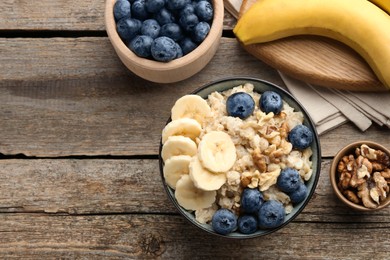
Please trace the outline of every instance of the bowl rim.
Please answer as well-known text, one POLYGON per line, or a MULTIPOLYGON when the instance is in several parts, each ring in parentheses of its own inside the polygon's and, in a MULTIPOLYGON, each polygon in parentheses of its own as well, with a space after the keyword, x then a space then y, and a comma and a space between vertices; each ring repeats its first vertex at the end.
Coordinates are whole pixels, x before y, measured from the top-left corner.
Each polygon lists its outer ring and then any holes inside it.
POLYGON ((341 192, 337 186, 337 167, 338 163, 344 155, 354 153, 354 149, 361 146, 363 143, 370 147, 375 149, 379 149, 386 153, 390 157, 390 150, 382 145, 374 141, 368 140, 362 140, 360 141, 355 141, 348 144, 342 147, 336 154, 332 160, 329 172, 329 176, 332 188, 338 199, 351 208, 358 211, 362 211, 366 212, 377 211, 381 209, 385 208, 390 205, 390 195, 385 202, 381 204, 376 208, 373 209, 365 207, 362 205, 356 204, 348 200, 341 192))
MULTIPOLYGON (((239 236, 227 235, 222 235, 206 228, 202 223, 197 223, 186 214, 183 212, 188 212, 179 205, 172 194, 172 189, 166 184, 163 172, 163 165, 164 163, 161 156, 162 146, 162 140, 160 137, 159 154, 159 163, 160 175, 165 190, 169 198, 174 205, 177 211, 189 222, 193 225, 205 231, 210 234, 220 237, 231 239, 249 239, 264 236, 272 233, 282 228, 291 222, 300 214, 310 201, 315 191, 319 180, 321 169, 321 152, 320 139, 313 120, 300 102, 288 92, 279 86, 268 81, 258 78, 246 76, 236 76, 232 77, 226 77, 207 83, 189 94, 196 94, 214 85, 226 82, 235 81, 253 81, 262 84, 268 85, 283 94, 286 95, 298 105, 299 109, 303 112, 314 135, 314 141, 317 148, 317 161, 315 166, 317 171, 313 172, 312 179, 314 176, 312 187, 304 201, 300 203, 300 206, 294 214, 280 226, 272 229, 262 229, 263 233, 241 234, 239 236)), ((171 121, 171 117, 169 117, 165 125, 171 121)), ((239 85, 235 85, 225 90, 227 90, 239 85)))
POLYGON ((116 23, 114 18, 113 9, 114 5, 117 0, 106 0, 106 3, 104 16, 106 32, 111 43, 117 52, 131 60, 137 66, 141 68, 147 69, 151 68, 158 71, 167 71, 177 69, 192 63, 195 60, 207 53, 208 50, 215 40, 221 38, 221 34, 223 29, 224 11, 224 5, 223 0, 213 0, 214 15, 209 33, 200 45, 196 49, 180 58, 167 62, 161 62, 139 57, 128 48, 117 33, 116 28, 116 23))

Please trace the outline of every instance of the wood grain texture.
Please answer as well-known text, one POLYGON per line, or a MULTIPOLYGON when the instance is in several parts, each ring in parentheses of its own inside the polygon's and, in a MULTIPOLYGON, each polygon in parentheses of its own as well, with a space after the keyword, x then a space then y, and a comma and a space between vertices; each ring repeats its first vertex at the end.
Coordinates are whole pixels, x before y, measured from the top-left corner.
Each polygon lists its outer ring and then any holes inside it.
MULTIPOLYGON (((73 215, 98 214, 117 214, 121 213, 134 214, 178 214, 168 198, 162 184, 157 160, 140 160, 134 159, 130 160, 86 159, 79 160, 75 159, 44 159, 22 160, 0 160, 0 213, 65 213, 73 215)), ((297 221, 310 222, 347 222, 366 223, 373 222, 390 224, 390 207, 376 212, 364 214, 350 210, 338 200, 331 187, 328 175, 331 160, 324 159, 322 165, 319 182, 314 195, 304 210, 296 219, 297 221)))
POLYGON ((390 237, 390 233, 386 231, 389 223, 323 223, 313 222, 309 223, 296 221, 291 223, 284 228, 274 233, 261 238, 246 240, 231 240, 202 233, 179 216, 163 215, 103 215, 81 216, 67 216, 31 214, 0 214, 0 221, 0 256, 28 259, 57 258, 85 259, 98 258, 127 259, 252 259, 260 257, 266 259, 388 259, 388 241, 390 237), (362 245, 367 245, 363 250, 362 245))
MULTIPOLYGON (((309 83, 340 89, 359 91, 389 91, 377 78, 371 69, 361 56, 347 46, 337 41, 322 37, 304 36, 296 36, 265 43, 243 46, 249 53, 262 60, 271 66, 293 77, 309 83)), ((245 13, 256 0, 244 0, 241 7, 240 16, 245 13)))
MULTIPOLYGON (((29 156, 111 155, 157 155, 161 130, 169 116, 171 108, 177 98, 194 90, 211 81, 226 77, 242 75, 261 78, 283 86, 283 82, 275 71, 264 63, 254 58, 239 47, 235 39, 224 38, 213 60, 197 76, 176 84, 154 84, 135 76, 122 65, 106 38, 5 39, 1 38, 0 45, 1 54, 0 59, 1 80, 0 85, 0 119, 1 123, 0 153, 8 155, 21 154, 29 156)), ((364 138, 366 134, 348 124, 333 131, 320 140, 324 156, 332 156, 346 143, 364 138), (339 140, 340 135, 346 137, 339 140)), ((373 126, 370 130, 370 140, 390 143, 387 129, 373 126)))
MULTIPOLYGON (((177 98, 196 89, 209 80, 217 79, 229 75, 224 73, 213 75, 217 71, 215 67, 212 73, 202 73, 198 77, 176 85, 160 85, 152 84, 131 76, 126 77, 98 79, 86 79, 62 81, 28 82, 16 82, 0 86, 0 125, 1 132, 0 139, 0 153, 7 155, 23 154, 27 156, 46 157, 81 155, 123 155, 127 156, 138 155, 157 155, 161 132, 170 114, 170 110, 177 98)), ((321 142, 323 156, 332 156, 344 145, 351 142, 368 138, 390 146, 390 138, 388 134, 388 129, 374 125, 366 132, 362 132, 350 123, 321 136, 321 142)), ((248 59, 248 63, 259 64, 258 70, 253 65, 249 75, 273 80, 271 71, 267 72, 262 70, 261 64, 252 59, 248 59)), ((211 62, 210 67, 219 66, 211 62)), ((240 70, 234 70, 236 74, 240 74, 240 70)))
POLYGON ((0 160, 0 213, 14 212, 21 213, 32 212, 41 213, 96 214, 119 213, 160 213, 175 212, 174 206, 169 201, 162 184, 157 160, 135 160, 115 159, 111 160, 97 159, 63 159, 53 160, 49 159, 25 160, 0 160), (15 167, 19 170, 14 171, 15 167))
POLYGON ((390 222, 390 208, 377 212, 362 214, 346 208, 333 194, 328 180, 329 160, 324 160, 318 186, 312 199, 300 215, 291 223, 282 229, 266 237, 248 240, 234 241, 212 236, 197 229, 179 215, 170 203, 161 185, 156 160, 52 160, 0 160, 0 194, 1 200, 0 211, 0 258, 10 257, 31 259, 46 258, 106 258, 121 259, 126 258, 201 259, 213 257, 230 259, 237 258, 254 258, 260 254, 267 259, 366 259, 387 259, 390 234, 387 230, 390 222), (362 244, 374 245, 361 250, 362 244))
MULTIPOLYGON (((0 68, 1 72, 0 77, 1 85, 10 82, 19 85, 26 81, 30 83, 56 80, 60 80, 59 84, 64 81, 77 80, 94 80, 98 82, 102 80, 110 81, 120 76, 130 76, 134 75, 121 63, 107 37, 80 37, 78 38, 0 38, 0 68)), ((223 77, 239 75, 254 75, 268 80, 275 79, 277 84, 284 85, 274 70, 263 62, 257 60, 240 48, 236 40, 223 37, 217 52, 209 64, 199 73, 194 77, 176 84, 177 88, 184 86, 188 89, 194 89, 204 83, 223 77), (220 70, 221 66, 225 69, 220 70)), ((140 86, 145 85, 164 86, 168 84, 155 84, 141 81, 140 86)), ((137 85, 137 81, 131 85, 137 85)))
MULTIPOLYGON (((248 76, 261 78, 283 86, 282 80, 274 69, 243 50, 235 39, 223 37, 216 55, 207 67, 194 77, 176 84, 156 84, 141 79, 128 71, 119 60, 104 33, 103 11, 105 1, 51 1, 4 0, 0 5, 0 251, 0 259, 258 259, 388 259, 390 208, 368 214, 352 211, 344 206, 332 192, 328 177, 329 165, 334 154, 346 143, 366 138, 390 146, 388 129, 373 126, 364 134, 351 124, 346 124, 321 136, 322 166, 318 186, 308 205, 294 221, 279 231, 263 238, 234 241, 205 234, 188 223, 175 209, 162 186, 157 157, 160 135, 176 99, 211 81, 230 76, 248 76)), ((235 24, 235 19, 225 12, 224 27, 226 37, 232 36, 231 30, 235 24)))
POLYGON ((1 63, 0 68, 2 72, 0 76, 1 83, 9 81, 28 80, 29 82, 51 80, 65 79, 69 80, 90 77, 115 77, 120 75, 124 75, 129 72, 121 63, 108 39, 104 37, 82 37, 78 38, 0 38, 0 52, 3 54, 0 58, 1 63))
MULTIPOLYGON (((2 0, 0 7, 0 30, 22 30, 57 31, 105 31, 104 20, 105 0, 87 1, 67 0, 66 2, 62 1, 52 1, 48 0, 34 1, 2 0)), ((235 24, 235 18, 231 16, 227 11, 225 15, 224 29, 231 29, 233 24, 235 24)))
POLYGON ((254 58, 238 47, 238 43, 233 39, 223 38, 218 51, 210 63, 197 76, 176 84, 156 84, 141 79, 125 69, 118 59, 106 38, 57 38, 53 39, 0 39, 0 71, 5 72, 0 75, 0 118, 1 122, 0 153, 7 154, 23 154, 31 156, 104 155, 138 155, 157 154, 161 130, 169 116, 171 108, 177 98, 193 91, 205 84, 215 80, 236 75, 257 77, 282 85, 282 80, 272 68, 254 58))
POLYGON ((3 0, 0 6, 0 30, 86 30, 104 30, 104 6, 105 0, 91 1, 80 1, 72 0, 64 2, 62 1, 52 1, 46 0, 33 2, 21 0, 3 0))

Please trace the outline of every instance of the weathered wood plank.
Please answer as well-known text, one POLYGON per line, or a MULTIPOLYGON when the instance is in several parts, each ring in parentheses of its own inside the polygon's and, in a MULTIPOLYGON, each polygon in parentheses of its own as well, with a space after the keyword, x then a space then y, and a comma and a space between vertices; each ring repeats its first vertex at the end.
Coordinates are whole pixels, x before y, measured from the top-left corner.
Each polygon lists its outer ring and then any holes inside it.
POLYGON ((68 160, 64 159, 52 160, 25 160, 0 160, 0 212, 37 212, 83 214, 138 212, 145 212, 149 213, 158 212, 176 212, 167 197, 161 181, 157 160, 103 160, 99 159, 89 160, 68 160))
POLYGON ((237 75, 257 76, 278 84, 283 84, 276 71, 244 52, 234 39, 223 38, 220 48, 211 63, 196 76, 176 84, 157 84, 148 82, 135 76, 126 70, 120 62, 106 38, 58 38, 54 39, 0 39, 0 72, 0 117, 2 134, 0 138, 0 154, 25 154, 30 156, 89 155, 110 154, 117 155, 156 154, 160 133, 169 115, 170 108, 178 97, 193 91, 204 84, 221 78, 237 75), (236 64, 246 64, 243 66, 236 66, 236 64))
POLYGON ((213 236, 200 231, 179 216, 157 215, 117 215, 83 216, 57 216, 34 214, 0 214, 0 254, 2 258, 11 257, 27 259, 58 258, 80 258, 147 259, 254 259, 261 255, 261 259, 388 259, 390 232, 386 232, 389 224, 373 223, 362 224, 352 223, 337 224, 329 223, 309 223, 293 222, 275 233, 255 239, 235 241, 213 236))
MULTIPOLYGON (((7 213, 45 212, 52 213, 87 214, 128 213, 152 213, 177 214, 176 210, 169 200, 162 185, 157 160, 140 160, 64 159, 53 160, 47 159, 38 159, 34 160, 0 160, 0 212, 7 213)), ((330 160, 325 160, 322 165, 319 183, 312 199, 297 220, 302 221, 327 222, 381 222, 386 223, 390 222, 390 207, 380 211, 367 214, 361 214, 351 210, 338 201, 331 188, 328 176, 330 160)))
MULTIPOLYGON (((1 85, 7 82, 20 84, 28 80, 32 86, 34 81, 40 82, 54 80, 59 81, 76 79, 81 80, 86 80, 96 79, 107 84, 119 76, 130 77, 135 77, 120 61, 108 39, 104 37, 80 37, 77 38, 0 38, 0 72, 1 85)), ((186 90, 195 88, 201 84, 223 77, 238 75, 254 75, 281 83, 281 79, 272 68, 253 57, 242 49, 236 40, 224 37, 215 56, 209 64, 195 77, 174 85, 178 88, 189 85, 186 90)), ((148 84, 141 81, 136 83, 156 86, 158 84, 148 84)))
POLYGON ((328 156, 333 156, 341 149, 346 145, 353 142, 363 140, 368 140, 380 143, 381 144, 390 149, 390 129, 386 127, 381 127, 373 123, 373 124, 367 131, 363 132, 359 130, 356 126, 352 125, 352 123, 348 123, 337 128, 321 136, 321 147, 323 156, 330 157, 328 156))
MULTIPOLYGON (((2 0, 0 7, 0 30, 42 30, 81 31, 105 31, 104 20, 105 0, 93 1, 76 1, 78 0, 58 1, 43 0, 41 1, 28 1, 2 0)), ((229 13, 225 11, 225 19, 224 29, 231 29, 235 23, 235 19, 229 13)))
MULTIPOLYGON (((155 84, 136 77, 124 67, 116 56, 107 38, 95 38, 14 39, 0 39, 0 99, 0 130, 0 154, 24 154, 28 156, 110 155, 157 155, 160 133, 169 115, 170 109, 176 99, 185 94, 193 91, 205 83, 226 77, 242 75, 256 77, 281 85, 284 85, 278 74, 273 69, 251 56, 241 49, 235 39, 224 38, 216 55, 210 63, 196 76, 176 84, 155 84)), ((367 133, 363 133, 353 126, 347 124, 324 135, 321 139, 323 156, 332 156, 346 143, 366 138, 367 133)), ((371 140, 390 146, 389 129, 372 126, 368 132, 371 140)))
POLYGON ((81 38, 11 38, 0 38, 0 51, 3 55, 0 58, 1 63, 0 68, 2 72, 0 76, 0 80, 4 82, 10 81, 12 82, 20 80, 37 81, 68 79, 78 79, 88 77, 105 77, 109 76, 114 77, 121 75, 125 75, 129 72, 122 64, 116 54, 108 39, 103 37, 83 37, 81 38))
POLYGON ((105 0, 93 1, 81 1, 71 0, 66 2, 45 0, 41 1, 33 1, 3 0, 0 6, 0 29, 3 30, 104 30, 104 12, 105 0))

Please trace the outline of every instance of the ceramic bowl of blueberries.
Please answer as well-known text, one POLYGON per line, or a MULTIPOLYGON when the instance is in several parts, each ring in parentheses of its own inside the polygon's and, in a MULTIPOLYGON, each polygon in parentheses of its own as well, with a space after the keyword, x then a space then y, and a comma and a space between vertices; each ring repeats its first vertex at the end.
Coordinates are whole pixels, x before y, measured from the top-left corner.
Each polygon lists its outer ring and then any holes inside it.
MULTIPOLYGON (((169 198, 182 216, 197 228, 213 235, 236 239, 254 238, 272 233, 284 227, 296 218, 308 204, 316 188, 321 168, 321 152, 319 138, 314 123, 305 109, 295 98, 281 87, 260 79, 248 77, 236 77, 222 79, 208 84, 189 94, 179 98, 172 107, 171 114, 162 132, 159 154, 159 163, 162 182, 169 198), (217 193, 208 194, 211 180, 221 180, 214 174, 220 174, 217 169, 213 172, 206 163, 212 155, 205 150, 217 147, 218 158, 211 167, 229 162, 224 156, 225 151, 230 151, 228 147, 229 139, 223 139, 227 146, 212 145, 220 137, 215 136, 214 140, 206 137, 210 133, 199 135, 198 139, 191 137, 197 143, 187 165, 175 180, 176 186, 172 186, 171 169, 176 169, 174 174, 178 174, 177 167, 170 167, 176 159, 183 158, 189 155, 184 155, 184 142, 179 144, 180 149, 174 149, 174 139, 184 139, 184 136, 175 137, 173 127, 178 128, 176 132, 180 135, 193 128, 182 127, 179 122, 188 123, 193 120, 185 117, 207 111, 205 102, 213 92, 213 101, 207 104, 211 107, 210 111, 220 111, 225 108, 227 117, 232 117, 230 122, 234 122, 235 117, 245 120, 249 119, 252 126, 253 118, 264 118, 259 120, 268 120, 271 116, 280 127, 269 127, 259 135, 266 135, 275 130, 282 133, 282 128, 287 130, 281 135, 282 143, 291 143, 290 150, 285 153, 285 157, 280 157, 279 164, 275 169, 276 162, 267 150, 252 153, 252 160, 256 162, 254 167, 264 174, 269 175, 276 174, 271 184, 261 181, 253 187, 248 185, 253 179, 247 182, 244 171, 234 173, 236 177, 235 188, 230 191, 231 194, 221 192, 224 186, 228 184, 230 176, 218 186, 213 186, 217 193), (299 114, 299 123, 291 124, 292 129, 284 128, 282 121, 291 115, 284 115, 290 111, 294 115, 299 114), (245 93, 228 91, 238 86, 243 86, 248 83, 253 85, 253 91, 245 93), (225 197, 232 198, 239 204, 229 208, 221 205, 219 200, 225 197), (309 150, 305 160, 310 160, 309 164, 294 159, 296 154, 300 159, 309 150), (210 200, 206 209, 197 210, 205 200, 210 200), (168 158, 167 151, 176 150, 174 156, 168 158), (300 169, 304 169, 305 165, 310 165, 310 170, 305 169, 303 175, 300 169), (226 104, 216 110, 212 109, 218 104, 226 104), (220 99, 226 101, 215 101, 216 97, 220 99), (266 157, 271 160, 260 160, 266 157), (202 154, 210 154, 204 158, 202 154), (185 112, 179 111, 183 107, 185 112)), ((229 171, 235 171, 234 166, 224 173, 229 176, 229 171)), ((225 127, 221 132, 230 133, 225 127)), ((210 130, 213 135, 215 130, 210 130)))
POLYGON ((150 81, 160 83, 172 83, 186 79, 196 74, 208 64, 217 51, 222 34, 223 27, 224 7, 222 0, 106 0, 105 25, 108 36, 119 58, 128 69, 138 76, 150 81))

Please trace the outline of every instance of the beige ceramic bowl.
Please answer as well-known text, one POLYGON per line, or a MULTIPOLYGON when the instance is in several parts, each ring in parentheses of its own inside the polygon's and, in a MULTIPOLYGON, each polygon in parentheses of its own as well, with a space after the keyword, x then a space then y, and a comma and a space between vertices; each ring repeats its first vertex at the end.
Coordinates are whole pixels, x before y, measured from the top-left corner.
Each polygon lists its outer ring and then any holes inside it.
POLYGON ((390 205, 390 195, 388 195, 386 199, 377 207, 373 209, 365 207, 365 206, 353 203, 345 197, 338 187, 337 182, 338 184, 339 178, 337 172, 337 167, 339 162, 343 157, 343 156, 351 154, 355 154, 355 149, 359 147, 363 144, 365 144, 370 147, 376 150, 381 150, 390 156, 390 150, 383 146, 377 143, 370 141, 358 141, 350 144, 341 149, 336 155, 333 160, 331 164, 330 173, 330 179, 331 185, 335 193, 340 200, 345 204, 353 209, 361 211, 374 211, 382 209, 390 205))
POLYGON ((178 59, 173 60, 167 63, 150 60, 136 56, 123 42, 117 32, 113 12, 113 7, 116 0, 106 0, 105 19, 105 25, 108 36, 118 56, 127 68, 137 75, 147 80, 159 83, 171 83, 180 81, 188 78, 197 73, 207 65, 217 51, 222 33, 223 27, 224 9, 223 0, 213 0, 214 16, 209 34, 203 42, 194 50, 188 54, 178 59))

